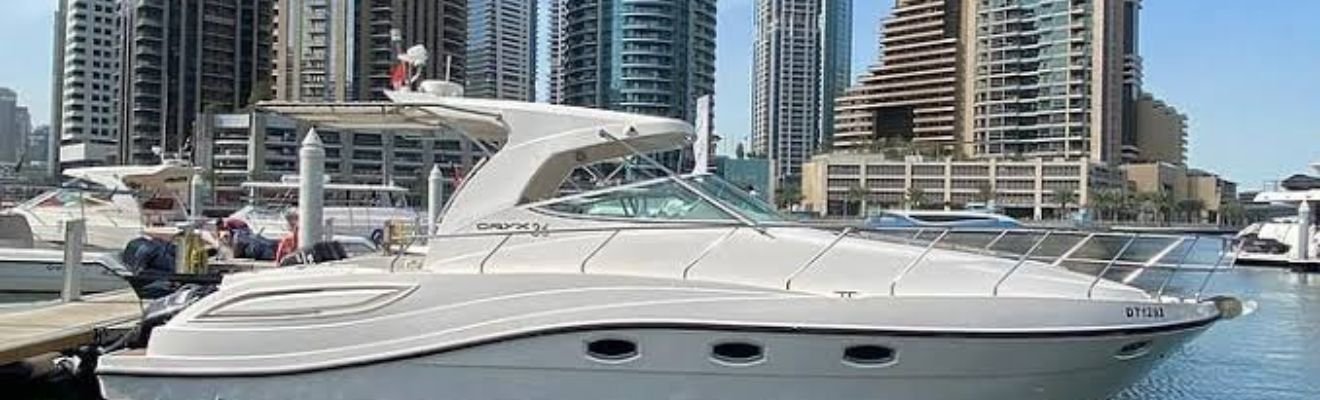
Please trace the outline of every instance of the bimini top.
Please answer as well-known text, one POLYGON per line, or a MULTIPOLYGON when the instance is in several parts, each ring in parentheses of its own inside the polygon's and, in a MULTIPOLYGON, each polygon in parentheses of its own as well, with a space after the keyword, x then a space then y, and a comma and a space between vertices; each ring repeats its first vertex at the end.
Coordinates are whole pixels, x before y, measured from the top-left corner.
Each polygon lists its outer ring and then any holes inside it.
POLYGON ((186 188, 189 178, 194 174, 194 169, 186 163, 175 161, 168 161, 160 165, 140 166, 110 166, 75 168, 65 170, 63 174, 69 177, 86 181, 102 186, 108 190, 121 190, 126 191, 146 188, 165 189, 176 189, 186 188))
POLYGON ((389 130, 434 133, 457 132, 476 142, 503 143, 500 149, 471 172, 451 199, 437 233, 445 233, 490 214, 521 204, 554 197, 561 183, 574 168, 628 155, 634 151, 651 152, 682 148, 694 138, 693 129, 686 121, 603 110, 526 102, 453 97, 452 84, 441 82, 423 82, 423 91, 387 91, 386 95, 394 102, 344 103, 260 103, 257 108, 308 122, 314 125, 342 129, 389 130))

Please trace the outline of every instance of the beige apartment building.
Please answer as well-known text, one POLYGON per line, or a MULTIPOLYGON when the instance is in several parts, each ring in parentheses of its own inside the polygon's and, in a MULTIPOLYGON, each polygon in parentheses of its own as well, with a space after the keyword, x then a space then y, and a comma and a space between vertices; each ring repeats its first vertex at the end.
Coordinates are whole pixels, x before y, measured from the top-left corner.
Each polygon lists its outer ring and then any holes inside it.
POLYGON ((1055 218, 1067 212, 1087 205, 1089 194, 1096 190, 1121 188, 1124 184, 1121 172, 1105 164, 1083 159, 1043 159, 1014 160, 995 158, 985 160, 925 159, 914 156, 896 160, 876 153, 838 153, 815 156, 805 165, 802 191, 804 208, 823 216, 857 215, 884 209, 912 207, 910 192, 918 189, 926 201, 920 208, 947 209, 961 209, 971 204, 992 202, 1007 214, 1015 217, 1036 219, 1055 218), (1060 204, 1054 193, 1069 190, 1075 195, 1069 204, 1060 204), (865 200, 854 197, 858 187, 865 193, 865 200))
POLYGON ((903 139, 935 146, 953 144, 956 139, 959 68, 958 58, 959 0, 897 0, 890 16, 883 22, 881 42, 882 55, 878 63, 859 79, 859 84, 850 88, 836 100, 834 123, 833 148, 847 150, 867 149, 885 138, 903 139))
POLYGON ((1148 93, 1143 93, 1136 103, 1137 143, 1134 154, 1125 158, 1124 162, 1160 162, 1181 165, 1186 165, 1187 129, 1187 117, 1172 106, 1148 93))
POLYGON ((1215 174, 1202 170, 1186 168, 1182 165, 1167 162, 1128 163, 1121 167, 1128 182, 1128 191, 1135 193, 1166 193, 1171 197, 1171 201, 1176 204, 1191 200, 1198 202, 1200 206, 1198 222, 1219 223, 1223 208, 1227 204, 1236 200, 1238 185, 1215 174))

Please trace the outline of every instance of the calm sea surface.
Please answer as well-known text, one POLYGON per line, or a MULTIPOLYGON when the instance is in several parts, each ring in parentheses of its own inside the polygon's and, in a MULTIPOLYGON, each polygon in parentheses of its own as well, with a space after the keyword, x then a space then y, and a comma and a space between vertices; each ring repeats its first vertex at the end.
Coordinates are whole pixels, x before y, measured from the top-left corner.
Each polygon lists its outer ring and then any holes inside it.
MULTIPOLYGON (((1257 302, 1259 307, 1255 313, 1244 317, 1219 323, 1152 373, 1150 377, 1118 396, 1115 400, 1313 400, 1320 399, 1320 274, 1296 274, 1285 270, 1241 267, 1216 275, 1210 290, 1211 294, 1232 294, 1257 302)), ((39 300, 33 296, 0 294, 0 303, 39 300)))

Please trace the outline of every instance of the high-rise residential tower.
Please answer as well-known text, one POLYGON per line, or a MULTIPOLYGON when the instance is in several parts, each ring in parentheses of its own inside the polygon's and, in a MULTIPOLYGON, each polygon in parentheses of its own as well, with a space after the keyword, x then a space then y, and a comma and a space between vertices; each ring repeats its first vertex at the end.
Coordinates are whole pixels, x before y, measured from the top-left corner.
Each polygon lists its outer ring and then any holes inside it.
POLYGON ((131 164, 151 164, 161 161, 157 151, 170 155, 182 152, 194 131, 194 120, 203 112, 237 109, 264 98, 271 86, 271 44, 273 0, 140 0, 122 3, 120 18, 123 33, 120 47, 122 54, 120 88, 120 161, 131 164))
POLYGON ((471 0, 468 5, 468 29, 465 72, 466 76, 465 95, 471 97, 534 101, 536 97, 537 0, 471 0))
POLYGON ((1008 156, 1086 158, 1099 162, 1115 163, 1121 160, 1123 143, 1135 141, 1135 134, 1124 134, 1134 126, 1130 102, 1135 101, 1139 82, 1139 59, 1136 55, 1136 23, 1139 0, 994 0, 964 2, 963 48, 965 52, 962 91, 968 105, 962 109, 962 134, 973 155, 987 157, 1008 156))
POLYGON ((567 60, 566 50, 568 46, 564 39, 565 29, 567 25, 567 8, 568 0, 547 0, 549 13, 547 20, 547 42, 548 57, 547 100, 554 105, 563 103, 564 64, 567 60))
POLYGON ((753 150, 773 160, 777 170, 774 175, 781 183, 796 182, 801 172, 801 166, 826 140, 822 119, 826 112, 833 112, 833 105, 826 106, 826 99, 831 101, 841 88, 840 75, 847 78, 850 53, 849 37, 841 31, 850 30, 851 6, 847 1, 815 0, 758 0, 755 11, 754 78, 752 142, 753 150))
MULTIPOLYGON (((20 124, 20 108, 17 104, 17 93, 7 88, 0 87, 0 163, 12 164, 18 161, 21 149, 26 141, 27 132, 20 129, 24 124, 20 124)), ((27 114, 25 109, 22 114, 27 114)))
POLYGON ((821 48, 822 76, 820 89, 821 107, 819 122, 820 148, 828 148, 833 139, 834 127, 832 116, 836 114, 835 107, 836 99, 845 93, 851 79, 852 27, 852 16, 853 0, 822 0, 822 10, 819 17, 822 44, 821 48))
POLYGON ((353 49, 355 8, 358 0, 276 0, 273 35, 274 58, 272 98, 286 101, 346 101, 353 99, 353 49))
POLYGON ((61 21, 56 25, 63 29, 57 36, 62 37, 61 47, 56 53, 59 90, 51 94, 58 97, 58 119, 51 122, 58 128, 61 167, 104 165, 116 163, 119 132, 118 86, 121 60, 116 41, 120 33, 117 0, 68 0, 62 2, 61 21))
POLYGON ((396 62, 393 38, 397 35, 401 51, 416 45, 424 45, 430 54, 421 79, 447 79, 453 82, 465 82, 467 26, 467 0, 359 0, 356 10, 353 71, 358 100, 377 100, 384 99, 383 91, 390 88, 390 69, 396 62))
POLYGON ((833 149, 866 149, 898 142, 913 142, 925 146, 952 146, 956 141, 959 73, 958 48, 960 29, 960 0, 896 0, 890 16, 882 23, 880 60, 843 96, 837 98, 833 149))
POLYGON ((552 26, 551 65, 552 73, 551 98, 562 104, 608 109, 676 118, 692 121, 696 117, 697 99, 714 93, 716 0, 646 0, 568 1, 552 0, 550 20, 552 26))

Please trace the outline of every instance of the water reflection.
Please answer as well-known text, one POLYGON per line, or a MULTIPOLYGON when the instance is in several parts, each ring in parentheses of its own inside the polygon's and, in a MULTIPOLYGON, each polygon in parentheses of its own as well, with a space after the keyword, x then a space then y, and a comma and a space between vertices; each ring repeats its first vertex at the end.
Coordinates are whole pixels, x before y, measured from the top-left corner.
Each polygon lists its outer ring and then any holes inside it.
POLYGON ((1320 276, 1294 273, 1276 269, 1239 268, 1215 277, 1210 293, 1233 294, 1259 302, 1257 312, 1246 317, 1220 323, 1153 372, 1149 378, 1118 396, 1114 400, 1183 400, 1232 399, 1309 400, 1320 399, 1320 276))

